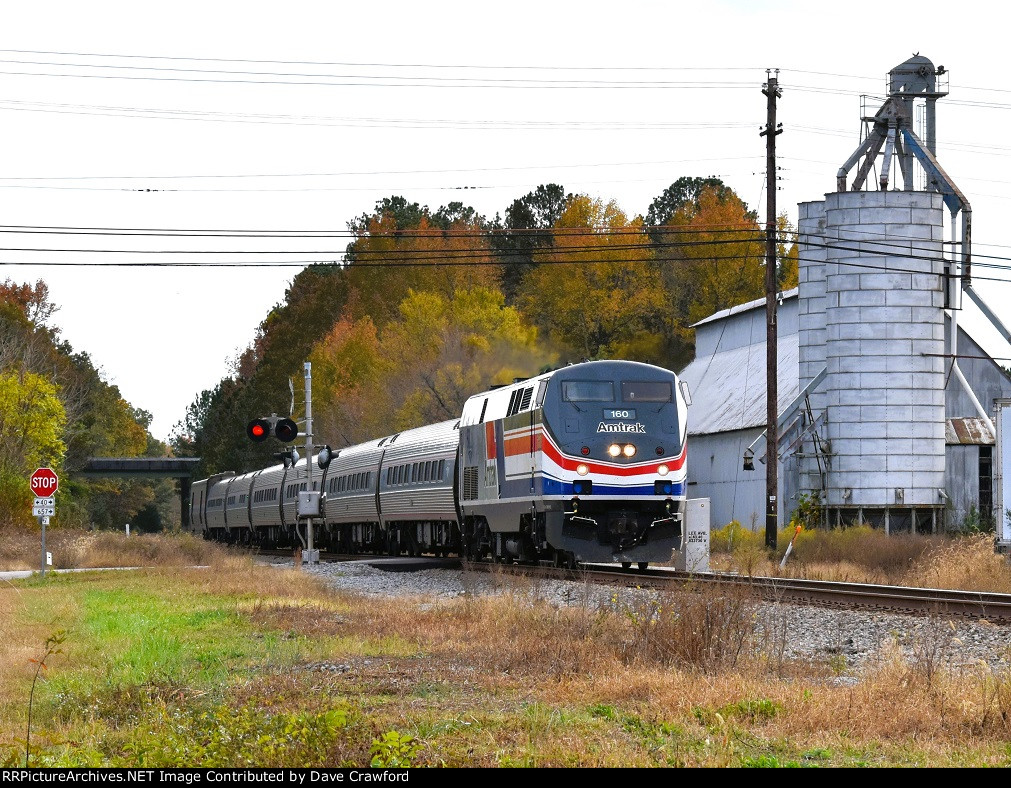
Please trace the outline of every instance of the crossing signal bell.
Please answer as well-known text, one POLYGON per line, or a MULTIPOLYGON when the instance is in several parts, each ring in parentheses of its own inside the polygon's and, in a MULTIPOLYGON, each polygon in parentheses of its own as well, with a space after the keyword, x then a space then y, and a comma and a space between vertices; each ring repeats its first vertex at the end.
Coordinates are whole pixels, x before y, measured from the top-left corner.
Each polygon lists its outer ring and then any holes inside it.
POLYGON ((298 436, 298 426, 291 418, 279 418, 275 416, 270 418, 260 418, 250 421, 247 426, 247 435, 253 442, 262 442, 272 435, 284 443, 292 443, 298 436))

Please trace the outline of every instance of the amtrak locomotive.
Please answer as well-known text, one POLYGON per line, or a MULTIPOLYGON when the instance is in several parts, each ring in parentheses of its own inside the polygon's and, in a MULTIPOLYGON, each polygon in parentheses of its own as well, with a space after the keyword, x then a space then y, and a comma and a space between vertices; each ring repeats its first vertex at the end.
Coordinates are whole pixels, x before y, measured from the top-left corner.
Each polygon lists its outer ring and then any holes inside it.
POLYGON ((590 562, 613 562, 645 568, 650 562, 668 562, 681 545, 686 497, 687 390, 673 372, 651 365, 627 361, 592 361, 568 366, 469 397, 460 417, 317 455, 311 469, 306 459, 245 474, 223 473, 194 483, 191 488, 191 528, 208 538, 262 546, 290 544, 304 532, 304 520, 298 517, 299 492, 312 490, 320 492, 313 533, 316 545, 341 553, 458 555, 469 560, 548 561, 567 566, 590 562))

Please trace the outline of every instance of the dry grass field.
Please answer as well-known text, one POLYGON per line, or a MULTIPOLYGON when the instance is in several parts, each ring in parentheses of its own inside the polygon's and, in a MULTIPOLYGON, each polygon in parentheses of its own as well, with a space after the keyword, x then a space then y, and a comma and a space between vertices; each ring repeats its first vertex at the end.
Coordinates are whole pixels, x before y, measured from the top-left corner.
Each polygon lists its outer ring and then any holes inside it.
MULTIPOLYGON (((499 577, 504 593, 494 596, 366 598, 332 590, 300 570, 259 566, 248 556, 184 538, 87 534, 67 539, 81 565, 159 565, 163 568, 123 572, 88 572, 0 583, 0 764, 41 766, 406 766, 543 767, 1008 766, 1011 759, 1011 669, 963 662, 944 622, 908 657, 887 639, 859 676, 843 676, 834 660, 791 661, 755 627, 756 600, 741 590, 715 596, 686 588, 651 597, 615 595, 606 603, 557 608, 510 589, 511 579, 499 577), (30 735, 27 742, 29 701, 36 673, 30 735)), ((899 550, 877 569, 887 578, 976 582, 999 578, 1004 564, 976 538, 917 549, 899 550)), ((799 566, 812 575, 837 570, 813 542, 796 546, 799 566)), ((737 550, 713 557, 738 560, 737 550)))
POLYGON ((956 537, 901 534, 886 535, 883 531, 866 526, 824 530, 805 530, 800 533, 784 567, 779 565, 794 533, 788 530, 778 534, 776 553, 771 556, 764 546, 764 533, 752 532, 732 524, 711 535, 711 566, 714 571, 733 571, 750 576, 787 576, 810 579, 1011 593, 1011 565, 1006 557, 995 553, 992 534, 980 534, 956 537))

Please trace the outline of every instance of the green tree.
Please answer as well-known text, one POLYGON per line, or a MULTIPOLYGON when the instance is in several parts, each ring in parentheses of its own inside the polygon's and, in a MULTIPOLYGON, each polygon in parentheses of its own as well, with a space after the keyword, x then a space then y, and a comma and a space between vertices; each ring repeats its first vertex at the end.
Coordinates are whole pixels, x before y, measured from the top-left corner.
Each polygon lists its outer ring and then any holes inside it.
POLYGON ((724 184, 722 180, 714 176, 702 178, 685 176, 678 179, 661 194, 653 200, 646 213, 645 222, 648 227, 653 228, 671 223, 677 216, 682 222, 690 219, 699 206, 699 198, 706 189, 714 191, 717 200, 721 202, 731 197, 736 198, 732 190, 724 184))
POLYGON ((32 495, 29 485, 29 476, 37 467, 50 467, 60 472, 66 446, 61 437, 65 422, 65 413, 56 386, 41 376, 31 372, 0 371, 0 516, 7 520, 7 524, 25 524, 29 522, 32 495))
POLYGON ((50 386, 61 406, 59 436, 62 447, 60 461, 63 474, 61 485, 60 523, 81 525, 131 516, 154 500, 154 489, 166 483, 146 480, 113 481, 83 477, 79 472, 90 456, 139 456, 165 453, 166 448, 149 434, 150 415, 135 409, 123 400, 118 389, 105 381, 86 352, 77 352, 59 336, 59 329, 49 323, 58 309, 50 300, 47 286, 40 280, 33 285, 16 283, 9 279, 0 284, 0 371, 23 381, 38 379, 50 386))
POLYGON ((491 237, 491 245, 502 264, 501 275, 501 286, 508 304, 513 304, 518 296, 523 278, 537 265, 535 258, 537 252, 551 247, 553 240, 551 230, 562 215, 569 197, 562 186, 557 184, 538 185, 535 190, 512 202, 505 212, 504 222, 499 221, 494 225, 491 237))

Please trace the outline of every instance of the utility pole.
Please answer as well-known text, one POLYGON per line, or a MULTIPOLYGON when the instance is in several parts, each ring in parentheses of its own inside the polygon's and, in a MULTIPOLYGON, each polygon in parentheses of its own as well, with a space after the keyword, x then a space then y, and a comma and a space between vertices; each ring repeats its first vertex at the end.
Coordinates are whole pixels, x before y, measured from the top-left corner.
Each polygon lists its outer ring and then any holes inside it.
MULTIPOLYGON (((305 411, 306 415, 305 436, 306 467, 307 473, 307 490, 310 494, 314 491, 313 480, 313 436, 311 398, 311 362, 304 362, 305 390, 305 411)), ((310 515, 306 521, 307 549, 307 563, 312 564, 318 563, 318 555, 314 548, 314 526, 313 519, 310 515)))
POLYGON ((761 90, 767 97, 767 125, 759 135, 767 137, 767 178, 766 257, 765 286, 766 290, 767 342, 767 417, 766 440, 766 518, 765 541, 767 547, 775 548, 777 544, 778 518, 778 379, 777 331, 776 311, 778 290, 776 256, 776 223, 777 219, 776 196, 777 188, 776 137, 782 133, 782 124, 776 123, 776 101, 782 95, 778 83, 778 69, 767 70, 767 81, 761 90))

